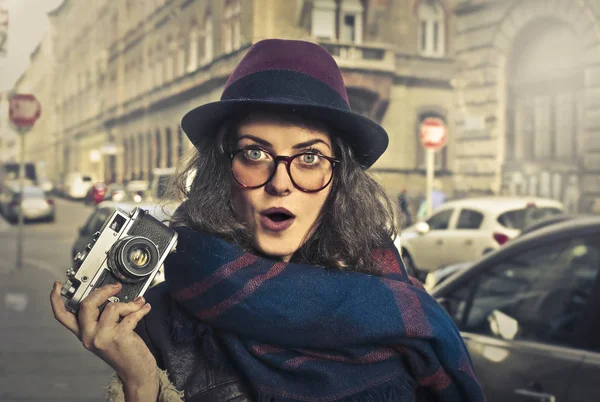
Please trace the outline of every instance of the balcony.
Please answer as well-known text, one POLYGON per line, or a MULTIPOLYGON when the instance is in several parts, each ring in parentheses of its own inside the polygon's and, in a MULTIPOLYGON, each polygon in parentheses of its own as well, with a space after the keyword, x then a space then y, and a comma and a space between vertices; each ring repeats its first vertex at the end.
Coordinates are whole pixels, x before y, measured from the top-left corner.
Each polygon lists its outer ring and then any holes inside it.
POLYGON ((327 50, 334 58, 342 70, 343 69, 361 70, 393 73, 395 69, 395 62, 394 51, 387 46, 381 45, 348 43, 333 41, 319 41, 319 44, 327 50))

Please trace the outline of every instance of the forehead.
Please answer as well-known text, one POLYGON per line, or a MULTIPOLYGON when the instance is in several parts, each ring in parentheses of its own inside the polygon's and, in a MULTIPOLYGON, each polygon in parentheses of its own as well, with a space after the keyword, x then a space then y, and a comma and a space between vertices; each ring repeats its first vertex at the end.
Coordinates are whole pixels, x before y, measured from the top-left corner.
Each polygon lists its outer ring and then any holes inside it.
POLYGON ((297 143, 313 140, 320 140, 331 146, 331 139, 327 129, 324 125, 318 122, 313 122, 294 116, 288 116, 260 113, 262 114, 252 114, 241 121, 236 132, 236 138, 246 135, 251 135, 262 139, 274 145, 283 146, 289 145, 291 146, 297 143))

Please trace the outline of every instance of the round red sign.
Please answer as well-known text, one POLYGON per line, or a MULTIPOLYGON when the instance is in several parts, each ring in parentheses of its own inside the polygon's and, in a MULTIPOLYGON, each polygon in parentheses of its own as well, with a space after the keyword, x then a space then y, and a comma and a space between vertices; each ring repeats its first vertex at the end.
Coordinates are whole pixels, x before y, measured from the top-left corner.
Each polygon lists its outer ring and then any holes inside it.
POLYGON ((41 114, 41 105, 34 95, 30 94, 13 94, 9 100, 9 118, 14 125, 20 128, 31 128, 35 123, 41 114))
POLYGON ((421 122, 420 129, 420 139, 423 146, 427 149, 438 150, 444 147, 447 142, 447 128, 445 124, 440 118, 428 117, 421 122))

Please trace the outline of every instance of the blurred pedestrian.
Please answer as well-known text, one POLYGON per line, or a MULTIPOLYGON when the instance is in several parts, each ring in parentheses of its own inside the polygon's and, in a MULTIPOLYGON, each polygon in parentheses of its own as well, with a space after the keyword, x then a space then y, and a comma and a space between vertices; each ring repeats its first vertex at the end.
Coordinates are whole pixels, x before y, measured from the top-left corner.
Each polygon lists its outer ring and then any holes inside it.
POLYGON ((400 214, 400 227, 404 228, 412 225, 412 216, 409 207, 409 203, 407 195, 407 189, 403 188, 398 196, 398 203, 400 214))
POLYGON ((407 275, 392 239, 394 232, 394 208, 382 187, 365 172, 387 148, 388 136, 380 125, 350 110, 340 70, 326 50, 311 42, 266 39, 254 45, 234 70, 220 100, 191 110, 183 119, 182 127, 199 152, 180 174, 180 186, 188 201, 182 203, 171 224, 179 232, 177 249, 165 262, 166 282, 149 290, 145 301, 109 304, 100 317, 97 307, 119 291, 117 286, 98 289, 83 301, 78 318, 64 310, 57 284, 51 296, 56 318, 79 337, 86 347, 113 367, 118 375, 109 387, 110 401, 174 401, 185 400, 288 401, 416 401, 421 394, 440 401, 484 401, 482 390, 474 376, 468 353, 452 320, 435 300, 407 275), (186 177, 194 169, 196 173, 189 191, 185 187, 186 177))

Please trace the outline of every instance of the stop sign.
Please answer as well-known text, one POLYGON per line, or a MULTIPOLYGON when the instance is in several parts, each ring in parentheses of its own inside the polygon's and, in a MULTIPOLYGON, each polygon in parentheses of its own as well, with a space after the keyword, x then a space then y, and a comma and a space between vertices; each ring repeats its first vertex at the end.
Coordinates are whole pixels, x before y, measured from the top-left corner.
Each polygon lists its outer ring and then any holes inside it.
POLYGON ((13 94, 9 100, 9 117, 12 123, 19 128, 24 129, 31 128, 35 123, 41 114, 41 105, 34 95, 30 94, 13 94))
POLYGON ((428 117, 421 122, 420 129, 420 139, 423 146, 427 149, 438 150, 444 147, 447 142, 447 128, 445 124, 440 118, 428 117))

